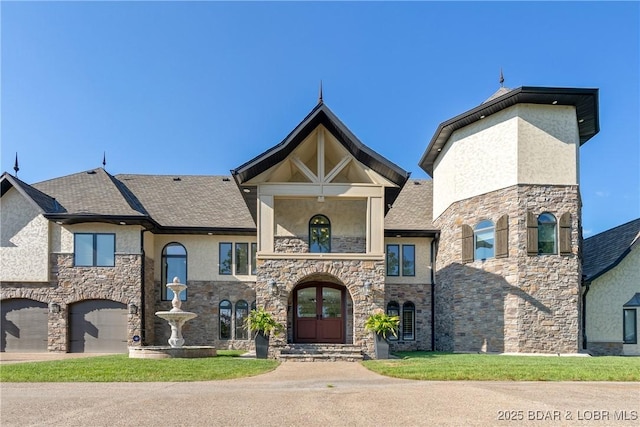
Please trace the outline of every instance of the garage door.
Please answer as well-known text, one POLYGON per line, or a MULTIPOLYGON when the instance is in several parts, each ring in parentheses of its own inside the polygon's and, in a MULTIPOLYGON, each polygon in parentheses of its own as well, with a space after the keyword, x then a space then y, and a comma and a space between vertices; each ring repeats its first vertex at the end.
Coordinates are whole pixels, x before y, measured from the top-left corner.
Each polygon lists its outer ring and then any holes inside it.
POLYGON ((10 299, 2 301, 1 306, 1 329, 0 346, 2 352, 46 352, 48 344, 47 338, 48 332, 48 308, 46 303, 36 301, 27 299, 10 299))
POLYGON ((127 312, 126 305, 118 302, 107 300, 87 300, 70 305, 70 352, 107 353, 122 353, 127 352, 127 312))

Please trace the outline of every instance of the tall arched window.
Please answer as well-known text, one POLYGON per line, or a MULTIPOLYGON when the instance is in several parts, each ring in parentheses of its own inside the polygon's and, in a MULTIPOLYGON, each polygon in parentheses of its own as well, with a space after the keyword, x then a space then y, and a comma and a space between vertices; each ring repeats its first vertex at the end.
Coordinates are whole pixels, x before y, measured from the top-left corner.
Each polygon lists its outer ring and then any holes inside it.
POLYGON ((232 305, 230 301, 226 300, 222 300, 219 305, 219 333, 220 339, 225 340, 231 339, 232 325, 232 305))
POLYGON ((402 310, 402 340, 415 340, 415 307, 414 303, 410 302, 404 302, 402 310))
POLYGON ((538 216, 538 254, 557 254, 557 222, 555 216, 549 213, 543 213, 538 216))
MULTIPOLYGON (((394 301, 390 301, 387 305, 387 315, 392 316, 400 316, 400 307, 398 302, 394 301)), ((387 336, 388 341, 389 340, 396 340, 399 338, 395 335, 391 334, 387 336)))
POLYGON ((312 253, 327 253, 331 252, 331 227, 329 219, 323 215, 316 215, 309 221, 309 251, 312 253))
MULTIPOLYGON (((168 244, 163 248, 162 255, 162 272, 161 276, 162 300, 169 300, 173 299, 173 292, 165 286, 168 283, 172 282, 175 277, 178 277, 180 283, 187 284, 187 252, 183 245, 174 242, 168 244)), ((187 290, 184 290, 180 295, 180 299, 184 301, 187 299, 187 290)))
POLYGON ((488 259, 494 257, 495 226, 493 222, 489 220, 484 220, 477 224, 474 229, 474 260, 481 260, 488 259))
POLYGON ((245 325, 245 319, 248 317, 249 307, 247 302, 243 300, 239 300, 236 304, 235 313, 235 339, 242 340, 248 339, 248 331, 245 325))

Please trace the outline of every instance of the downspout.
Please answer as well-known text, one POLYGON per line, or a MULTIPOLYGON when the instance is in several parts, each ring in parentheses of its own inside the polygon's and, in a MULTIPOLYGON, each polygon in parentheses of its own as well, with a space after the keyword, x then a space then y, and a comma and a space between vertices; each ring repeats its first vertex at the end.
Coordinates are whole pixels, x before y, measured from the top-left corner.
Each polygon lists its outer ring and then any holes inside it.
POLYGON ((145 268, 146 262, 146 258, 144 246, 144 233, 150 230, 146 229, 142 229, 140 235, 141 261, 141 283, 140 306, 141 328, 141 341, 142 345, 147 345, 146 340, 146 329, 145 306, 145 290, 146 286, 145 279, 146 270, 145 268))
POLYGON ((431 277, 431 351, 435 351, 435 273, 436 255, 438 244, 439 233, 436 233, 435 237, 431 242, 431 269, 430 273, 431 277))
POLYGON ((588 342, 587 343, 586 322, 586 315, 587 301, 586 297, 588 292, 590 288, 590 281, 585 282, 583 276, 583 286, 585 286, 585 290, 582 296, 582 335, 583 340, 582 345, 583 350, 587 350, 587 346, 588 342))

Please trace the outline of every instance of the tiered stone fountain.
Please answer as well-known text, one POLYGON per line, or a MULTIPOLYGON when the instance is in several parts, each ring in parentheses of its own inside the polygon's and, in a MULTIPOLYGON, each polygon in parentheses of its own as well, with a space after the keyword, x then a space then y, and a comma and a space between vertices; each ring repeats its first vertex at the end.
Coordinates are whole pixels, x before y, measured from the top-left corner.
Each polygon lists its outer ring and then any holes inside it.
POLYGON ((215 347, 209 346, 184 346, 184 339, 182 335, 182 328, 185 322, 196 317, 195 313, 183 311, 181 308, 182 302, 179 295, 188 287, 184 284, 180 283, 176 276, 171 283, 165 285, 173 292, 172 307, 171 311, 159 311, 154 314, 159 317, 167 321, 171 328, 171 336, 168 341, 169 346, 135 346, 129 347, 129 358, 151 358, 155 359, 170 358, 195 358, 216 356, 216 351, 215 347))

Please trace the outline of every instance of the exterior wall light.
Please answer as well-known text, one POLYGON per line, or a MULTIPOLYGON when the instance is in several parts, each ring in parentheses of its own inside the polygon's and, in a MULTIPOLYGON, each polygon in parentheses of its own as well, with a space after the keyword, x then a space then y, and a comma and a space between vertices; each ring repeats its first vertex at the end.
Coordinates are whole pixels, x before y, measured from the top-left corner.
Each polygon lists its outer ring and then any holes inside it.
POLYGON ((363 292, 365 297, 369 297, 371 293, 371 287, 372 285, 370 281, 365 281, 363 285, 363 292))
POLYGON ((138 306, 133 303, 130 303, 128 306, 128 310, 129 314, 133 315, 137 315, 138 313, 138 306))
POLYGON ((57 314, 60 312, 60 305, 56 303, 49 303, 49 309, 50 313, 57 314))
POLYGON ((277 283, 275 279, 271 279, 268 284, 269 286, 269 291, 271 295, 277 295, 278 293, 278 288, 277 283))

